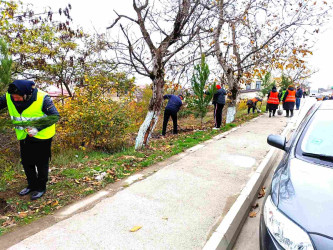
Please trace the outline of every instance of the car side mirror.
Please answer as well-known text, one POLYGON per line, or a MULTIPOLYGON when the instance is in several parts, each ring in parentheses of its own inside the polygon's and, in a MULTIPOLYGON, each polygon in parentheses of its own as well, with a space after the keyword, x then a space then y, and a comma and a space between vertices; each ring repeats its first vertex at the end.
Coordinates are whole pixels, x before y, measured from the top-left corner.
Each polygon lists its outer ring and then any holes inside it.
POLYGON ((283 150, 286 150, 286 138, 282 136, 278 135, 270 134, 272 135, 269 135, 267 139, 267 143, 272 146, 283 150))

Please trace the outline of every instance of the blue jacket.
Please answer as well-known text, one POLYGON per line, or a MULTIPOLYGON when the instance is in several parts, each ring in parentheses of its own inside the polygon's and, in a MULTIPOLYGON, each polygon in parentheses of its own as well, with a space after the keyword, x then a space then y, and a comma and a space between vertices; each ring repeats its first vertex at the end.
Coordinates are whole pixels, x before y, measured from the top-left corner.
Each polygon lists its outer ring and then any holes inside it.
POLYGON ((302 89, 298 89, 296 92, 296 98, 302 98, 303 93, 302 89))
POLYGON ((165 109, 170 111, 177 112, 178 112, 181 106, 182 106, 182 102, 179 96, 173 95, 164 95, 163 98, 165 99, 169 99, 169 100, 165 109))
POLYGON ((214 94, 213 99, 213 104, 217 103, 220 104, 225 104, 226 100, 225 99, 226 94, 227 94, 225 89, 221 88, 222 89, 218 89, 216 93, 214 94))

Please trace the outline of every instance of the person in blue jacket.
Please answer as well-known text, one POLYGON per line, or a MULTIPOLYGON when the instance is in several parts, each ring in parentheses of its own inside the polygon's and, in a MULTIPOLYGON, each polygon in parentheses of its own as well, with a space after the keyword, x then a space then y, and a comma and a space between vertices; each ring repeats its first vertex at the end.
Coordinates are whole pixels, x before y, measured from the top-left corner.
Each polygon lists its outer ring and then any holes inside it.
POLYGON ((214 111, 214 115, 215 127, 212 129, 218 129, 221 127, 222 119, 222 111, 226 101, 225 99, 226 99, 225 97, 227 94, 226 90, 221 87, 221 85, 216 85, 217 91, 214 95, 213 98, 214 111))
POLYGON ((173 134, 177 134, 178 133, 177 126, 177 114, 179 110, 182 105, 183 96, 181 95, 175 96, 177 95, 165 95, 164 94, 163 99, 167 99, 169 100, 165 109, 164 114, 163 127, 162 132, 162 136, 165 136, 166 132, 167 124, 170 117, 170 115, 173 121, 173 134))
POLYGON ((301 88, 300 87, 300 86, 297 87, 296 96, 296 110, 299 110, 301 99, 303 95, 303 92, 301 88))

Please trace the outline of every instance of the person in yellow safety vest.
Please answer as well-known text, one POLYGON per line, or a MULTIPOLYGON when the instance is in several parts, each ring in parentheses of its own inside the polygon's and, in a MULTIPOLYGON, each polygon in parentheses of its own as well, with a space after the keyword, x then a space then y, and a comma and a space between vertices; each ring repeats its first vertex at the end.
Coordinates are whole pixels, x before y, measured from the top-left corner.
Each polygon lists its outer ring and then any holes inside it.
POLYGON ((291 115, 290 116, 291 117, 293 116, 294 106, 295 108, 296 96, 296 91, 293 85, 289 85, 287 90, 284 96, 283 101, 283 107, 286 111, 286 117, 290 117, 289 116, 289 111, 291 115))
POLYGON ((269 112, 269 117, 273 116, 271 115, 275 116, 276 111, 278 107, 280 101, 279 96, 279 92, 278 94, 277 90, 275 86, 272 87, 272 92, 271 90, 269 94, 268 92, 268 97, 267 104, 269 112))
POLYGON ((55 134, 55 124, 59 119, 59 114, 50 97, 44 92, 36 88, 34 81, 22 80, 16 80, 9 85, 7 93, 0 98, 0 110, 7 107, 10 116, 14 125, 17 138, 20 142, 20 147, 21 161, 27 178, 28 186, 18 193, 22 196, 31 193, 31 200, 35 200, 43 196, 46 191, 46 184, 48 179, 49 163, 51 155, 51 145, 52 139, 55 134))

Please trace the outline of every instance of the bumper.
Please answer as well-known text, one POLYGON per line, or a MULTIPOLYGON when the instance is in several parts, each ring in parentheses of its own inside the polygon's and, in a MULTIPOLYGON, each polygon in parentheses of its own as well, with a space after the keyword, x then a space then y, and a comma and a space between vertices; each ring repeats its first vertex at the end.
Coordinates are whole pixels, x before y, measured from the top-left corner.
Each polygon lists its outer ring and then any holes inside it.
POLYGON ((268 230, 266 226, 264 221, 263 214, 261 214, 260 219, 259 239, 260 243, 260 249, 263 250, 283 250, 283 249, 276 241, 268 230))

